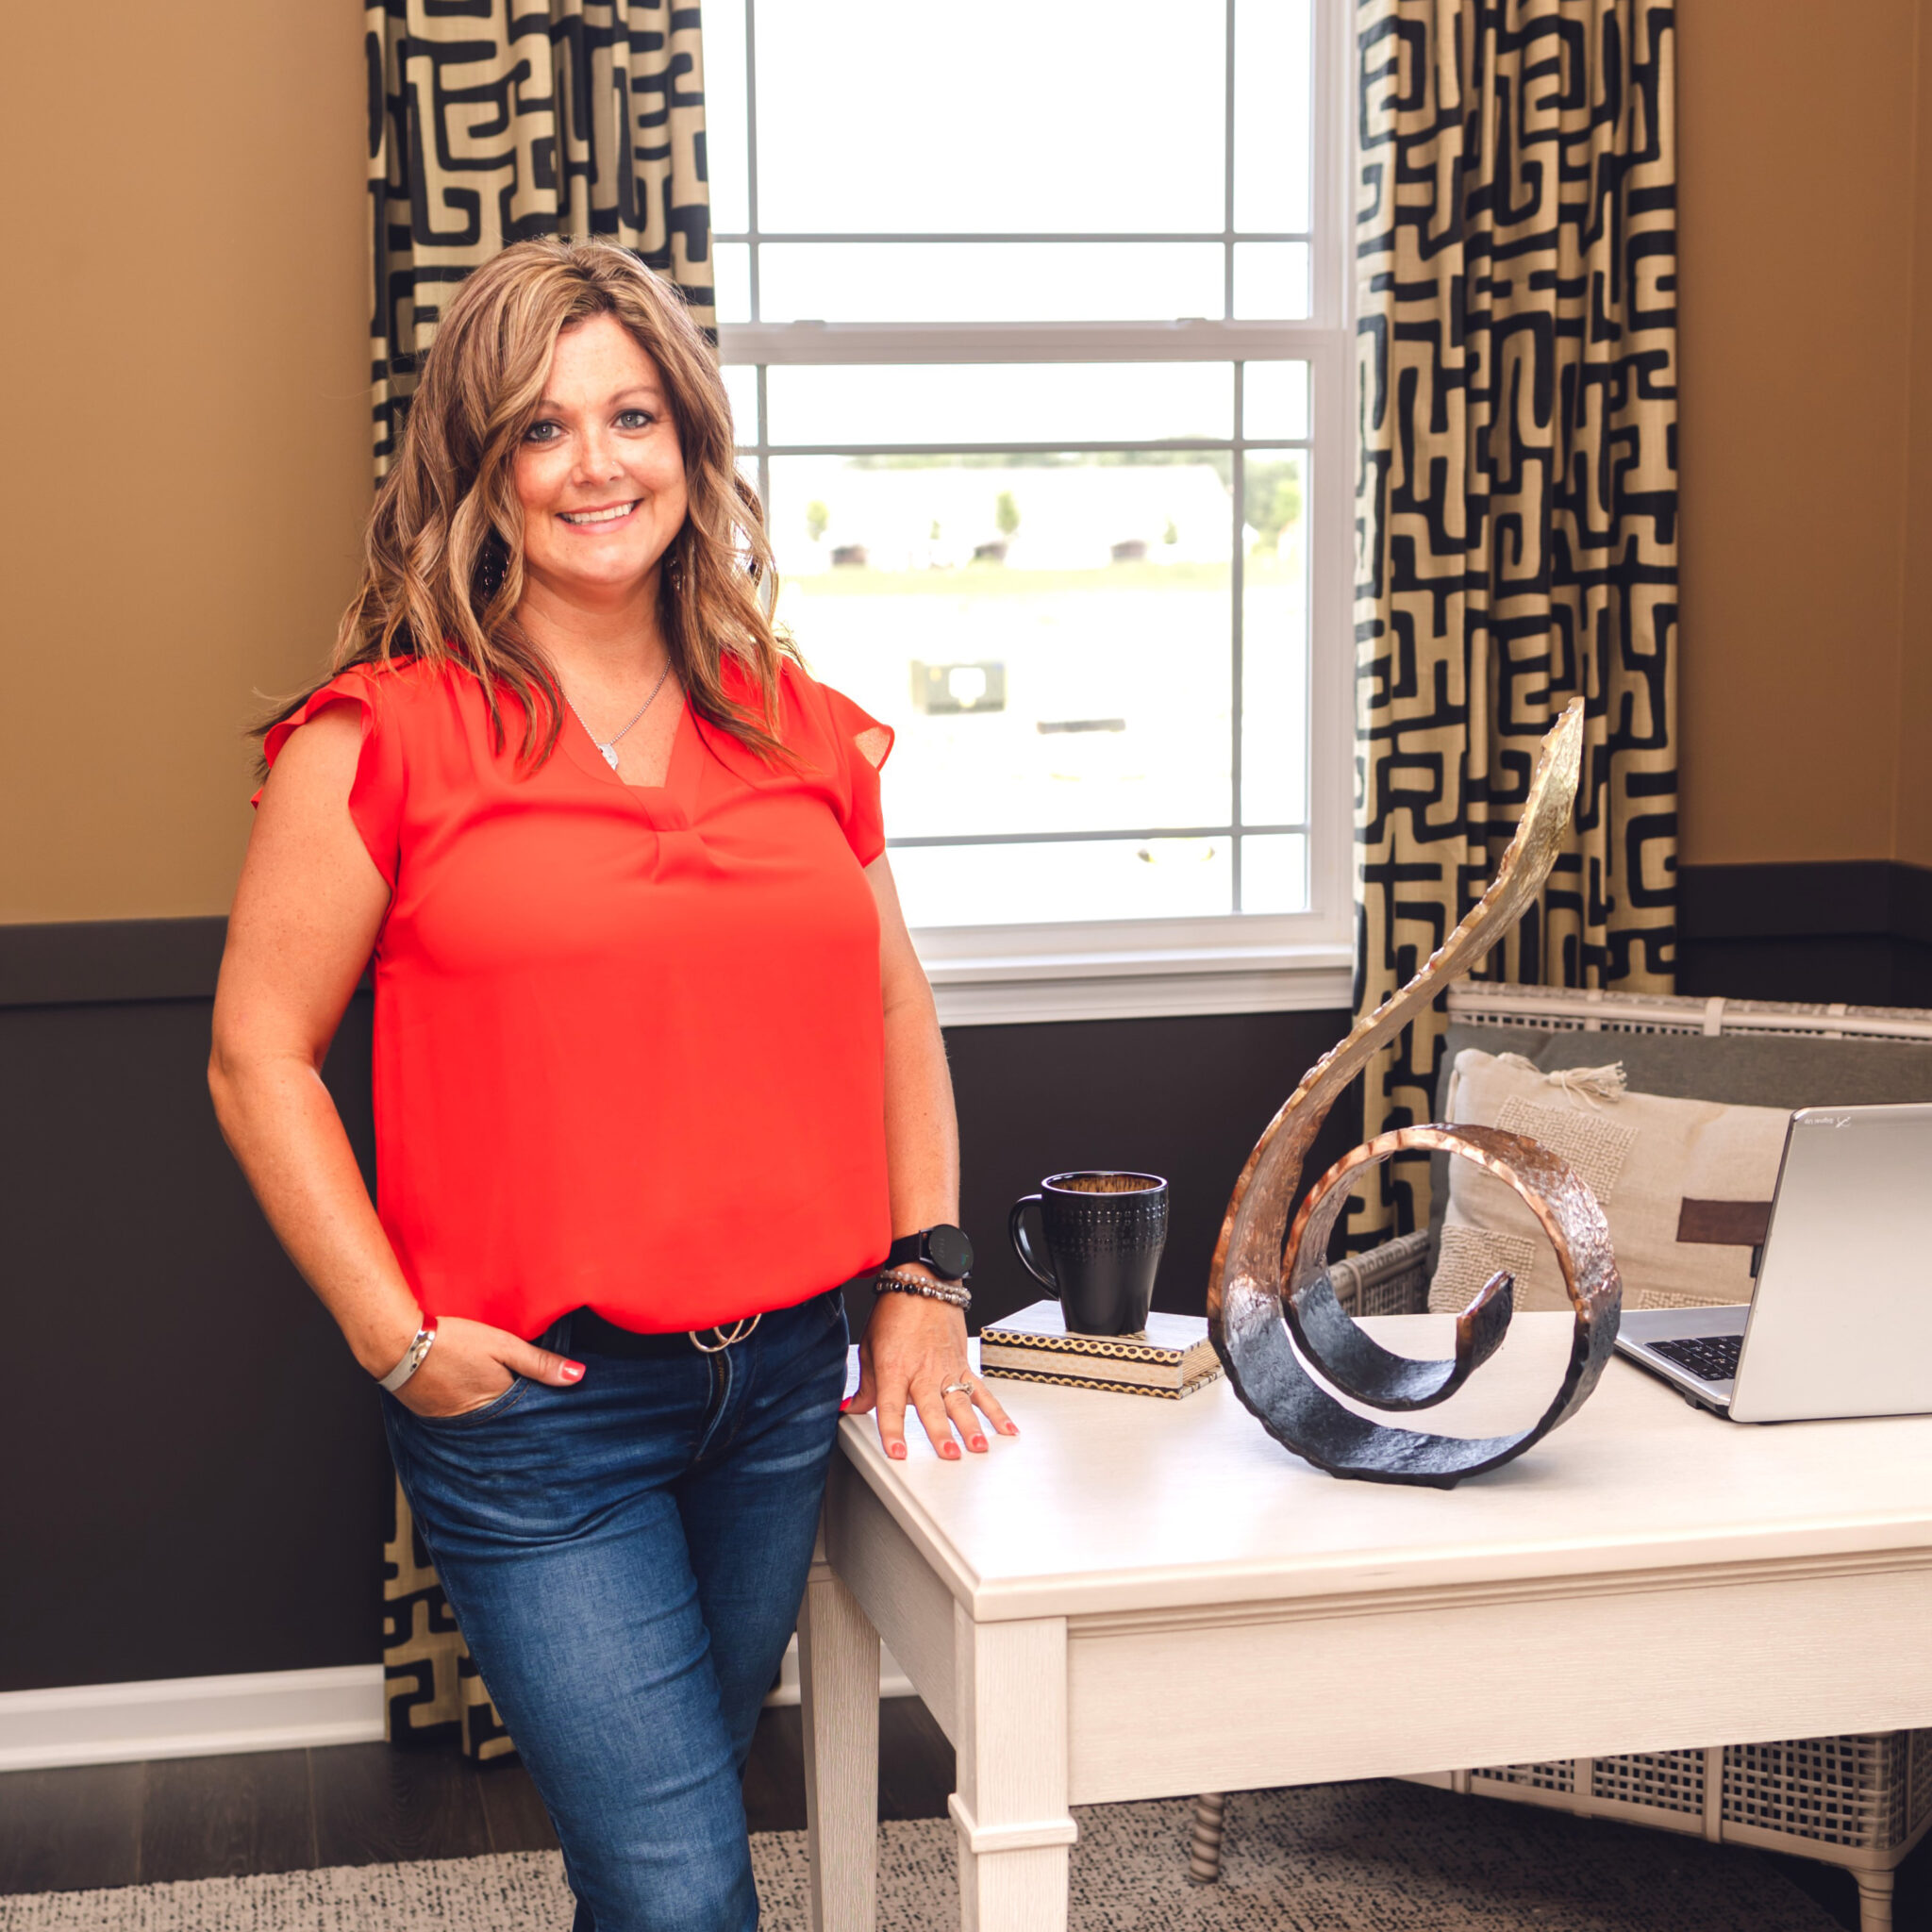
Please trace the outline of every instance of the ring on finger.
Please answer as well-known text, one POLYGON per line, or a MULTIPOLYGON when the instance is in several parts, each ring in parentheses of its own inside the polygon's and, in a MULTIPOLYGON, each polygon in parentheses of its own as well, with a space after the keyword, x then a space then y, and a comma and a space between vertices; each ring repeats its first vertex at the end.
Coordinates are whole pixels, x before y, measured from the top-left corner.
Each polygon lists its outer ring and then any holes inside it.
POLYGON ((970 1394, 973 1389, 973 1381, 969 1378, 963 1378, 945 1385, 941 1391, 942 1398, 963 1393, 970 1394))

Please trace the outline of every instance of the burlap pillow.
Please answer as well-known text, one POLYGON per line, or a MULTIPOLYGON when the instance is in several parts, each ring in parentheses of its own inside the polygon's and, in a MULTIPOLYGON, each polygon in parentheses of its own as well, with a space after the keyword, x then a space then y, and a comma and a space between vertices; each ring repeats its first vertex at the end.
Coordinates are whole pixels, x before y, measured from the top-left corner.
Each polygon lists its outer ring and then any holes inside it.
MULTIPOLYGON (((1524 1058, 1470 1049, 1456 1057, 1441 1117, 1449 1122, 1496 1126, 1540 1142, 1567 1161, 1591 1185, 1607 1215, 1627 1307, 1676 1307, 1745 1302, 1751 1296, 1750 1247, 1679 1241, 1685 1203, 1769 1203, 1774 1190, 1789 1117, 1781 1108, 1729 1106, 1623 1091, 1622 1066, 1543 1074, 1524 1058)), ((1450 1161, 1450 1196, 1428 1306, 1435 1310, 1459 1311, 1499 1266, 1515 1273, 1518 1309, 1560 1309, 1569 1307, 1553 1253, 1534 1216, 1509 1189, 1465 1159, 1450 1161)))

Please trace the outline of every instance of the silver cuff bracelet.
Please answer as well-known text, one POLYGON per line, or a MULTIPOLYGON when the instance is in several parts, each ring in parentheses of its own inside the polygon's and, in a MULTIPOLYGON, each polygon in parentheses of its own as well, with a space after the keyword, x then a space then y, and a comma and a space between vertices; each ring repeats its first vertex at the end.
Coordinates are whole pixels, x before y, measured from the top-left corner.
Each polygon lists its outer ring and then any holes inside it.
POLYGON ((944 1283, 886 1272, 874 1277, 874 1287, 876 1292, 906 1292, 942 1302, 964 1311, 971 1307, 972 1297, 963 1282, 944 1283))
POLYGON ((379 1387, 385 1391, 393 1393, 409 1379, 422 1364, 435 1340, 437 1324, 435 1317, 426 1317, 407 1351, 392 1370, 379 1380, 379 1387))

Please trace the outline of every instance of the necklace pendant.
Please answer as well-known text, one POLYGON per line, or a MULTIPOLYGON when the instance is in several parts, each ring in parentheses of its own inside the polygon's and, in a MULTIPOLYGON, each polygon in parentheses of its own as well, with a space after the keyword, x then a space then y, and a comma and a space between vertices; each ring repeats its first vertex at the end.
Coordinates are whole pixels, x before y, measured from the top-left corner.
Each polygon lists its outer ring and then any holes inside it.
POLYGON ((597 747, 609 767, 615 772, 619 766, 619 755, 614 744, 599 742, 597 747))

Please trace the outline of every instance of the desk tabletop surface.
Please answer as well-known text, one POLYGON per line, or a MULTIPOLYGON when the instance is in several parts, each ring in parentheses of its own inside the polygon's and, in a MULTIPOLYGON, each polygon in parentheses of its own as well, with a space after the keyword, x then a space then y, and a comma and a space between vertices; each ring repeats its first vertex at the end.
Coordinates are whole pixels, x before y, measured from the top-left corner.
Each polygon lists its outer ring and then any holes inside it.
MULTIPOLYGON (((1198 1606, 1381 1595, 1490 1585, 1531 1591, 1613 1574, 1731 1569, 1772 1574, 1863 1562, 1932 1566, 1932 1417, 1741 1426, 1693 1408, 1659 1381, 1618 1358, 1580 1413, 1511 1464, 1449 1491, 1335 1480, 1302 1462, 1268 1437, 1224 1379, 1180 1402, 1001 1379, 994 1385, 1023 1431, 1016 1441, 992 1437, 990 1454, 941 1462, 908 1415, 908 1460, 893 1464, 880 1451, 873 1417, 848 1416, 841 1426, 842 1454, 961 1602, 980 1620, 1165 1611, 1198 1606)), ((1572 1324, 1568 1314, 1519 1315, 1503 1350, 1452 1400, 1411 1420, 1442 1433, 1477 1436, 1520 1427, 1542 1409, 1558 1384, 1572 1324)), ((1389 1347, 1416 1356, 1451 1353, 1449 1318, 1404 1315, 1366 1323, 1389 1347)))

